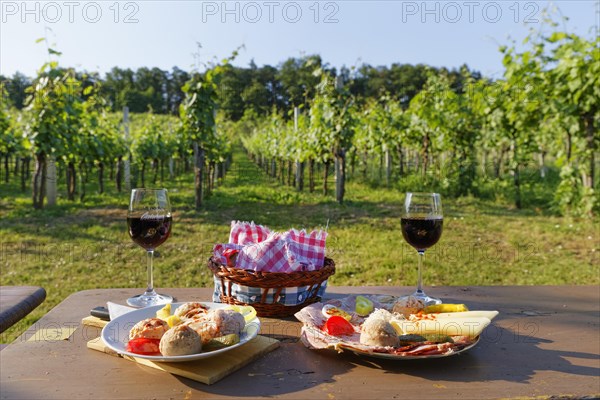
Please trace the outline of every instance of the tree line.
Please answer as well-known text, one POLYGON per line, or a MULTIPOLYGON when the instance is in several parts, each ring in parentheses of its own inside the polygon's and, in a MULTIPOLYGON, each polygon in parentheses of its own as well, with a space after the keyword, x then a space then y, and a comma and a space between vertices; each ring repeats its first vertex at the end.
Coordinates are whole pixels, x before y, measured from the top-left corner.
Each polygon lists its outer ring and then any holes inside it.
MULTIPOLYGON (((361 99, 376 98, 385 92, 406 106, 422 88, 431 69, 451 75, 457 88, 463 84, 460 69, 469 69, 466 65, 457 70, 437 69, 425 65, 393 64, 389 66, 375 66, 363 64, 355 68, 342 67, 338 70, 326 64, 318 54, 296 58, 289 58, 275 67, 270 65, 258 66, 252 61, 246 68, 230 64, 224 65, 218 91, 217 106, 227 120, 238 121, 249 110, 258 115, 267 115, 274 109, 286 113, 299 106, 307 107, 314 97, 320 78, 312 74, 316 68, 340 77, 354 96, 361 99)), ((102 76, 96 72, 69 70, 84 88, 96 85, 112 112, 120 112, 126 105, 132 113, 151 112, 155 114, 165 114, 178 115, 180 106, 185 96, 182 87, 190 80, 193 73, 174 67, 169 71, 158 68, 141 67, 136 70, 114 67, 102 76)), ((12 77, 0 76, 0 81, 5 91, 6 101, 18 110, 26 106, 27 90, 35 80, 17 71, 12 77)), ((479 72, 471 71, 471 76, 480 77, 479 72)))

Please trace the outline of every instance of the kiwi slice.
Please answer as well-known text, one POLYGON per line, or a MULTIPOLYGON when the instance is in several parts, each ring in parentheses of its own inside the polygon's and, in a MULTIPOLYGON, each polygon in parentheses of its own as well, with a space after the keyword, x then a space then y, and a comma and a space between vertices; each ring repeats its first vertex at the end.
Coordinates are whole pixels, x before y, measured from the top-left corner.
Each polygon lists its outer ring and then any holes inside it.
POLYGON ((214 338, 209 342, 203 346, 203 351, 212 351, 220 349, 226 347, 231 346, 240 342, 240 338, 238 334, 230 334, 214 338))
POLYGON ((424 334, 426 335, 422 335, 425 337, 426 341, 436 343, 445 343, 449 342, 450 343, 454 343, 453 339, 449 336, 441 334, 424 334))

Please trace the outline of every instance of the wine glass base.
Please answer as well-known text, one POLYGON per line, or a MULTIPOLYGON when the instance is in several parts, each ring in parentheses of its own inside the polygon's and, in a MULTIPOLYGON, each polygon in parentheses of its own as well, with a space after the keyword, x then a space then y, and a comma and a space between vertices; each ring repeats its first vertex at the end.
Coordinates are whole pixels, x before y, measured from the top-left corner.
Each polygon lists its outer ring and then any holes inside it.
POLYGON ((409 296, 403 296, 403 298, 405 298, 410 297, 415 298, 423 302, 425 306, 440 304, 442 303, 442 300, 438 298, 431 297, 427 295, 422 291, 416 291, 416 292, 409 296))
POLYGON ((173 297, 168 295, 160 294, 146 295, 148 294, 141 294, 127 299, 127 304, 130 306, 140 308, 151 306, 168 304, 173 302, 173 297))

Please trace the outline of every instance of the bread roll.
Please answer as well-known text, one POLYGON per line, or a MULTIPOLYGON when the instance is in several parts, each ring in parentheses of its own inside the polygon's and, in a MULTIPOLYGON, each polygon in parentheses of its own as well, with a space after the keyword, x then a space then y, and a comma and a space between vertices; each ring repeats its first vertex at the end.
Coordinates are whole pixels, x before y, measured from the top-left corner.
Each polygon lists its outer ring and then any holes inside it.
POLYGON ((185 325, 179 325, 166 332, 161 339, 159 347, 160 351, 163 356, 174 356, 187 355, 199 353, 202 349, 201 337, 192 329, 185 325))

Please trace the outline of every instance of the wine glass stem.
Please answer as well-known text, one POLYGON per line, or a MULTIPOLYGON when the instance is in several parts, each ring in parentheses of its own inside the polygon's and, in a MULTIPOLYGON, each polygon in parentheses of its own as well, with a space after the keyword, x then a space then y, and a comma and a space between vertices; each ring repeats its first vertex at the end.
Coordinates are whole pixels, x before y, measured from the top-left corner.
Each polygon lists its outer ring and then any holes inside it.
POLYGON ((153 249, 151 250, 147 250, 147 286, 146 293, 151 293, 154 291, 153 284, 153 261, 154 251, 153 249))
POLYGON ((419 250, 418 253, 418 277, 417 288, 416 292, 419 293, 423 293, 422 286, 422 269, 424 253, 425 253, 424 250, 419 250))

